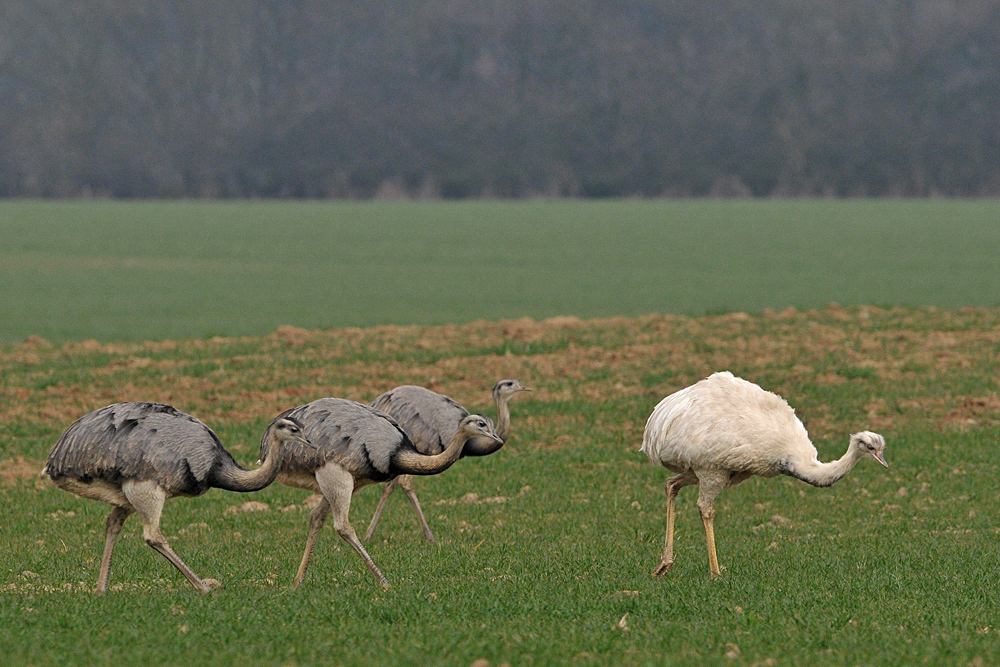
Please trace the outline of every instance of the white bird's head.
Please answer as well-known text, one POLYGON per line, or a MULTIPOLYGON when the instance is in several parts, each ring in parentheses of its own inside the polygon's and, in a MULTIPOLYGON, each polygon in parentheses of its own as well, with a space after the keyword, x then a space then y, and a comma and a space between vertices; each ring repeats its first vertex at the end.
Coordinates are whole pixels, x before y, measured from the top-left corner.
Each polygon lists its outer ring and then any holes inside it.
POLYGON ((862 431, 851 435, 851 445, 857 448, 860 454, 870 456, 876 460, 883 466, 889 468, 884 456, 886 444, 882 435, 869 431, 862 431))
POLYGON ((531 389, 523 385, 518 379, 503 379, 497 382, 493 390, 494 399, 503 398, 508 399, 517 393, 523 391, 531 391, 531 389))

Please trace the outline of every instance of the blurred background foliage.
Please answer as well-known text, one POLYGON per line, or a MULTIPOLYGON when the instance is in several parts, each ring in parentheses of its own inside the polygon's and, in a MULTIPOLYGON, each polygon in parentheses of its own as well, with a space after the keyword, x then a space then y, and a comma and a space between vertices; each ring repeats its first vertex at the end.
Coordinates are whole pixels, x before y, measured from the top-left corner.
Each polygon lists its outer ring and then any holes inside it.
POLYGON ((407 0, 5 0, 0 9, 0 196, 435 198, 563 196, 996 196, 1000 188, 1000 4, 987 0, 777 0, 773 2, 638 0, 610 3, 593 0, 407 0))

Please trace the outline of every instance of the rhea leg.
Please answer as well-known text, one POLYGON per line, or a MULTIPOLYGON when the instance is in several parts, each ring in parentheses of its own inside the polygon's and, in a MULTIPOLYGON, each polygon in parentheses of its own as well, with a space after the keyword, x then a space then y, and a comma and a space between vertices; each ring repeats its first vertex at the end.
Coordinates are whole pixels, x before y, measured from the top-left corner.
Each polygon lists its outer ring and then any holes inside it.
POLYGON ((378 504, 364 537, 365 542, 369 541, 373 535, 389 497, 393 493, 401 478, 397 477, 384 483, 382 489, 382 493, 378 504))
POLYGON ((324 497, 331 507, 335 528, 342 539, 352 546, 372 573, 384 588, 389 588, 389 584, 362 545, 348 519, 350 504, 355 484, 353 476, 341 467, 332 462, 315 472, 316 479, 324 497))
POLYGON ((711 578, 715 579, 721 575, 717 557, 714 533, 714 521, 715 511, 713 502, 715 497, 727 486, 729 479, 729 474, 714 473, 699 473, 700 488, 699 492, 698 505, 705 531, 708 551, 711 578))
POLYGON ((134 510, 116 505, 108 515, 106 522, 106 536, 96 593, 105 594, 108 585, 112 555, 116 541, 126 520, 134 510))
POLYGON ((652 572, 652 576, 662 576, 670 570, 674 562, 674 550, 673 546, 675 519, 675 500, 681 488, 688 485, 697 483, 698 479, 688 472, 671 478, 666 482, 665 491, 667 498, 667 511, 665 545, 664 553, 660 563, 652 572))
POLYGON ((409 500, 415 511, 424 536, 427 541, 433 543, 437 542, 428 525, 416 494, 414 478, 409 475, 398 477, 400 487, 401 487, 409 500))
POLYGON ((291 589, 295 589, 301 584, 310 561, 320 531, 331 509, 331 506, 325 495, 311 513, 310 526, 305 549, 301 562, 291 589))
POLYGON ((123 484, 122 491, 143 521, 143 536, 148 545, 160 553, 172 563, 189 581, 197 590, 203 594, 209 593, 211 589, 173 552, 159 527, 163 505, 166 499, 166 492, 153 481, 144 482, 127 482, 123 484))

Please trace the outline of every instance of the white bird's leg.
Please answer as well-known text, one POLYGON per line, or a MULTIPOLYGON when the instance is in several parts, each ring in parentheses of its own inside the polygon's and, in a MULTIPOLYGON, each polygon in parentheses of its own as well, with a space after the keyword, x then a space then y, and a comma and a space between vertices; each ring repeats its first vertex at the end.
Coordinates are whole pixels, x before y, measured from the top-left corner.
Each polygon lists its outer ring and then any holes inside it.
POLYGON ((385 590, 389 588, 389 583, 380 571, 362 545, 348 519, 351 499, 354 491, 354 478, 349 472, 331 462, 327 464, 316 472, 316 479, 324 496, 329 502, 332 508, 334 525, 340 537, 350 544, 361 557, 366 565, 385 590))
POLYGON ((690 473, 685 473, 669 479, 666 483, 665 488, 667 499, 667 512, 665 546, 664 553, 660 563, 652 572, 652 576, 662 576, 670 570, 674 562, 674 550, 673 546, 675 519, 675 500, 680 490, 685 486, 698 483, 697 478, 690 473))
POLYGON ((108 515, 106 522, 106 536, 96 593, 105 594, 108 585, 112 555, 116 541, 126 520, 132 513, 133 509, 115 506, 108 515))
POLYGON ((698 472, 700 486, 698 502, 699 509, 705 529, 709 560, 711 578, 715 579, 721 575, 717 557, 714 533, 714 521, 715 511, 713 503, 716 496, 727 487, 730 475, 726 473, 713 471, 709 472, 698 472))
POLYGON ((209 593, 211 589, 173 552, 159 527, 163 505, 166 499, 166 492, 153 481, 136 482, 126 481, 121 490, 143 520, 143 536, 148 545, 163 555, 181 572, 200 593, 205 594, 209 593))
POLYGON ((331 509, 331 506, 325 495, 314 509, 311 514, 310 526, 305 549, 300 565, 295 577, 292 587, 293 590, 299 586, 304 578, 307 569, 320 531, 331 509))
POLYGON ((373 535, 389 497, 393 493, 401 478, 397 477, 384 483, 382 489, 382 493, 378 504, 364 537, 365 542, 369 541, 373 535))
POLYGON ((437 541, 427 523, 416 494, 415 486, 415 482, 412 476, 405 475, 397 478, 401 487, 408 498, 415 511, 425 538, 429 542, 436 543, 437 541))

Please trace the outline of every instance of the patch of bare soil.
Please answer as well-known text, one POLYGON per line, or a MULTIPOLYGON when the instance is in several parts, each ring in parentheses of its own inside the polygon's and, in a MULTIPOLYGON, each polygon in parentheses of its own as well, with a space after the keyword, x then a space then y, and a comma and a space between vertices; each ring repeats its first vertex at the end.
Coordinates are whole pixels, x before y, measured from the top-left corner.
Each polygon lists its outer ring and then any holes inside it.
POLYGON ((1000 400, 997 396, 971 397, 966 396, 961 404, 951 410, 944 416, 942 423, 944 427, 961 428, 976 427, 986 423, 994 424, 1000 422, 1000 400))
POLYGON ((281 325, 276 330, 273 335, 287 345, 292 346, 302 345, 313 337, 313 333, 308 330, 289 325, 281 325))
POLYGON ((11 486, 20 480, 37 479, 41 470, 44 466, 44 463, 27 459, 22 456, 15 457, 17 458, 0 461, 0 483, 6 486, 11 486))
MULTIPOLYGON (((398 384, 418 384, 449 395, 473 411, 492 414, 491 388, 498 379, 514 376, 535 390, 510 404, 516 420, 518 401, 543 402, 578 401, 596 405, 622 396, 647 397, 651 408, 662 396, 719 370, 731 370, 787 397, 818 438, 860 427, 891 429, 914 418, 939 427, 971 427, 1000 421, 1000 399, 989 393, 996 384, 989 376, 998 361, 1000 309, 913 309, 845 308, 832 304, 823 309, 768 311, 760 315, 737 313, 699 317, 665 315, 589 320, 563 316, 535 322, 529 318, 439 326, 386 326, 312 331, 284 325, 266 337, 106 344, 90 341, 54 345, 34 337, 16 345, 0 346, 0 363, 15 368, 0 391, 0 421, 60 431, 82 414, 115 401, 148 400, 169 403, 213 425, 266 419, 289 407, 330 395, 366 402, 398 384), (810 403, 806 387, 831 388, 851 404, 834 411, 818 402, 810 403), (967 387, 969 374, 981 374, 985 397, 949 394, 949 386, 967 387), (867 382, 872 392, 843 392, 839 388, 867 382), (842 424, 844 409, 858 415, 851 424, 842 424), (98 351, 101 365, 87 366, 98 351), (526 352, 484 353, 507 348, 526 352)), ((569 414, 531 424, 539 447, 569 446, 583 429, 569 414)), ((641 432, 641 424, 626 433, 641 432)))
POLYGON ((268 511, 270 508, 267 503, 256 501, 247 501, 239 505, 229 506, 223 513, 225 515, 233 515, 242 513, 253 512, 268 511))

